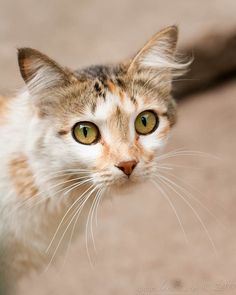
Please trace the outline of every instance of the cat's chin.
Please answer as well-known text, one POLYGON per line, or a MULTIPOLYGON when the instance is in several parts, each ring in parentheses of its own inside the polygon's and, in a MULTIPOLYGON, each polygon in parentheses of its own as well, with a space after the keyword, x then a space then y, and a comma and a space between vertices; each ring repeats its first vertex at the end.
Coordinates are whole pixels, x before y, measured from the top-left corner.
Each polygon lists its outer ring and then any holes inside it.
MULTIPOLYGON (((143 184, 143 179, 140 179, 139 177, 131 178, 127 178, 129 177, 120 179, 112 184, 111 186, 111 190, 113 190, 116 192, 123 193, 121 192, 127 193, 132 192, 136 189, 143 184)), ((149 179, 145 178, 145 182, 146 181, 149 179)))

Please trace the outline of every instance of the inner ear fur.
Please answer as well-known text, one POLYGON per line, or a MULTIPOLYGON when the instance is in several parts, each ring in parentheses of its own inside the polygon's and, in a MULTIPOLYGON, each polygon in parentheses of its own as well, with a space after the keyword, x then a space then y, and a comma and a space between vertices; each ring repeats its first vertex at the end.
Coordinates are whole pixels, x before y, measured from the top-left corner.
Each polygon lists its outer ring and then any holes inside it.
POLYGON ((51 87, 55 86, 59 84, 68 84, 72 82, 75 78, 73 76, 71 72, 61 66, 56 62, 50 58, 46 55, 35 49, 29 48, 18 48, 18 62, 20 70, 21 75, 27 85, 31 86, 33 89, 34 79, 36 84, 40 88, 47 87, 51 87))
POLYGON ((178 76, 183 75, 190 64, 191 64, 192 60, 188 60, 187 62, 180 61, 178 57, 176 52, 178 37, 178 30, 177 26, 170 26, 155 34, 138 52, 131 60, 127 65, 128 71, 131 75, 142 72, 147 72, 152 73, 152 75, 165 71, 173 76, 178 76))

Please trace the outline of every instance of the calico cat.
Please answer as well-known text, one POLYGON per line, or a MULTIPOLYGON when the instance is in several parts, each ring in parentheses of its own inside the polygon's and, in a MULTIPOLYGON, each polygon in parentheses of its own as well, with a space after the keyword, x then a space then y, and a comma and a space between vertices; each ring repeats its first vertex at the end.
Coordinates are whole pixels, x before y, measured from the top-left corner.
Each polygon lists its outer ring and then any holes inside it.
POLYGON ((0 162, 0 247, 3 261, 0 265, 16 278, 31 270, 40 268, 50 261, 52 252, 58 255, 68 243, 69 236, 65 238, 65 232, 74 232, 75 224, 82 223, 81 212, 86 205, 95 210, 106 189, 119 188, 137 184, 152 177, 156 167, 156 159, 176 119, 176 105, 171 95, 172 77, 181 74, 189 64, 179 62, 176 57, 177 27, 171 26, 154 35, 138 53, 131 59, 119 64, 104 66, 93 66, 76 71, 63 67, 39 51, 29 48, 18 49, 18 59, 20 71, 26 86, 18 96, 10 98, 0 97, 0 131, 1 137, 0 162))

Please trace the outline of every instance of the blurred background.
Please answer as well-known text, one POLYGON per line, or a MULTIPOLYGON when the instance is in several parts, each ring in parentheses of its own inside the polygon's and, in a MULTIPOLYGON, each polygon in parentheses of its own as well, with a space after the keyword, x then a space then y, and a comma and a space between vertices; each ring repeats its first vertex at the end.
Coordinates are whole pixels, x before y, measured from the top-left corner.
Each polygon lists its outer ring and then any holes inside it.
POLYGON ((21 281, 17 291, 18 295, 75 294, 149 295, 188 294, 236 294, 236 175, 235 171, 236 129, 236 2, 232 0, 188 0, 170 1, 148 0, 144 1, 124 0, 120 1, 60 0, 42 0, 0 1, 0 66, 1 70, 0 93, 6 95, 13 95, 23 84, 19 73, 16 56, 16 48, 28 46, 39 49, 61 63, 74 69, 92 64, 116 62, 131 56, 157 31, 168 25, 177 24, 180 30, 179 48, 182 53, 195 58, 190 72, 174 84, 174 93, 179 103, 179 122, 173 131, 166 151, 182 150, 161 163, 169 169, 163 169, 163 176, 169 178, 172 183, 163 187, 164 193, 151 185, 143 187, 131 195, 114 196, 112 202, 104 201, 99 210, 99 224, 95 231, 97 253, 91 252, 94 268, 90 266, 87 256, 84 237, 70 248, 65 264, 61 261, 43 274, 33 274, 21 281), (187 243, 174 211, 166 196, 172 201, 181 220, 187 236, 187 243))

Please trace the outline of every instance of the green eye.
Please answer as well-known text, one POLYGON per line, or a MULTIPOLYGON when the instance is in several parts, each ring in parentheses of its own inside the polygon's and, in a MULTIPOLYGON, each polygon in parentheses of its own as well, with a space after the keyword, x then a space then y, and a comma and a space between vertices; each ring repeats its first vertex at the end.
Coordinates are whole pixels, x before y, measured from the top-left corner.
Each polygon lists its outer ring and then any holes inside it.
POLYGON ((99 130, 97 126, 94 124, 90 122, 78 122, 73 128, 72 133, 73 131, 73 136, 75 140, 82 144, 88 145, 96 143, 99 140, 100 136, 99 130))
POLYGON ((146 135, 151 133, 155 131, 158 126, 159 122, 157 114, 153 111, 149 110, 141 112, 136 118, 135 123, 135 128, 137 133, 141 135, 146 135))

